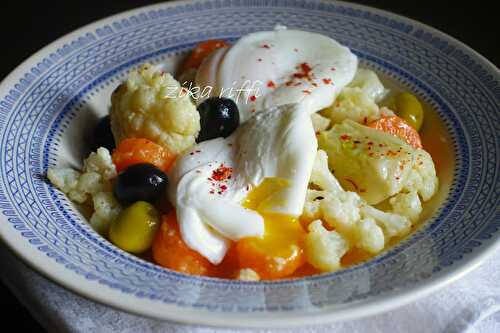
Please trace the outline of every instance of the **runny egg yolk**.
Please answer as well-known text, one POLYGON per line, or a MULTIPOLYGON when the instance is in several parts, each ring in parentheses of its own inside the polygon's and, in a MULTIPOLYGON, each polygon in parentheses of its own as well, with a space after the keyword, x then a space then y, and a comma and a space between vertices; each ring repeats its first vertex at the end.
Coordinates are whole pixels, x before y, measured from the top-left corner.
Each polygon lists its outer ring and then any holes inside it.
POLYGON ((243 203, 243 207, 258 211, 264 219, 265 229, 264 236, 261 238, 255 237, 245 238, 237 242, 235 249, 237 253, 240 268, 250 268, 256 271, 262 279, 275 279, 285 277, 291 274, 298 268, 305 263, 305 258, 303 252, 303 241, 305 236, 305 232, 300 223, 297 217, 280 214, 260 211, 263 202, 269 203, 273 195, 288 184, 288 180, 277 178, 266 178, 260 185, 250 191, 243 203))

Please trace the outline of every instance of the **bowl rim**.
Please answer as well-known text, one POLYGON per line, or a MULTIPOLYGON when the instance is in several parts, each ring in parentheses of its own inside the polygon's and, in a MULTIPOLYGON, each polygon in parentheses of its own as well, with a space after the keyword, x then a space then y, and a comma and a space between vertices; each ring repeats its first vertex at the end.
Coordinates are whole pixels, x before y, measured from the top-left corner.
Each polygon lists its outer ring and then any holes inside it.
MULTIPOLYGON (((400 290, 388 292, 357 304, 351 303, 343 308, 332 311, 327 307, 315 313, 300 312, 274 313, 232 313, 228 316, 219 313, 162 303, 162 312, 154 311, 137 303, 123 304, 119 299, 129 298, 130 301, 137 301, 136 297, 113 290, 103 293, 92 288, 95 284, 72 272, 57 263, 26 247, 24 243, 15 241, 18 236, 6 221, 4 216, 0 214, 0 240, 30 267, 66 289, 92 300, 129 313, 160 319, 183 323, 199 323, 219 327, 286 327, 307 325, 312 323, 320 324, 363 317, 387 311, 419 299, 459 279, 479 266, 489 257, 500 249, 500 235, 487 241, 456 263, 434 274, 428 279, 409 290, 400 290), (168 315, 164 312, 168 308, 168 315), (263 319, 267 320, 259 323, 263 319)), ((41 58, 56 47, 71 41, 85 32, 92 31, 106 23, 130 16, 134 14, 162 8, 168 8, 186 4, 202 3, 206 0, 181 0, 144 6, 129 10, 97 20, 60 37, 33 54, 25 60, 3 79, 0 85, 0 95, 4 95, 7 84, 28 70, 36 60, 41 58)), ((472 55, 496 78, 500 78, 500 70, 486 58, 462 42, 432 27, 407 17, 384 10, 364 5, 341 1, 333 1, 333 3, 347 7, 368 11, 411 24, 413 26, 432 33, 472 55)), ((316 1, 304 0, 305 3, 332 3, 331 1, 321 0, 316 1)))

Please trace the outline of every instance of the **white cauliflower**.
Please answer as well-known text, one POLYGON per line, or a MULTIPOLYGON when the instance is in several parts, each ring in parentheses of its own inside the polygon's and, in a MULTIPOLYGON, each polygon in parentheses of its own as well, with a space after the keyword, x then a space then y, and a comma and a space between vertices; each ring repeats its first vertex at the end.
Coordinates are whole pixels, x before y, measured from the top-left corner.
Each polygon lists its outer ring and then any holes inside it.
POLYGON ((308 229, 308 233, 305 238, 305 253, 308 261, 311 265, 320 270, 329 272, 337 270, 341 268, 341 264, 340 261, 342 257, 349 249, 349 243, 336 231, 329 231, 323 227, 322 223, 319 219, 309 224, 308 229))
POLYGON ((383 231, 374 219, 368 217, 359 221, 355 230, 356 247, 360 248, 370 253, 376 254, 383 250, 385 243, 385 237, 383 231))
POLYGON ((365 124, 380 118, 380 110, 378 106, 368 93, 361 88, 357 87, 345 87, 340 93, 334 103, 329 107, 321 111, 321 114, 326 117, 330 118, 333 123, 339 123, 346 119, 350 119, 356 122, 365 124))
POLYGON ((360 201, 360 197, 355 193, 342 191, 329 196, 324 200, 322 201, 321 206, 324 221, 344 235, 348 239, 354 239, 355 229, 357 228, 357 224, 360 219, 360 213, 359 209, 360 201))
POLYGON ((326 191, 308 190, 307 189, 305 202, 301 218, 303 221, 310 222, 314 220, 322 218, 321 201, 325 199, 325 197, 329 195, 326 191))
POLYGON ((341 123, 335 125, 330 129, 319 134, 318 139, 319 147, 327 152, 329 159, 329 165, 344 188, 351 191, 355 191, 365 200, 372 205, 378 204, 391 197, 401 192, 406 193, 416 191, 425 201, 431 198, 437 190, 438 181, 432 159, 428 153, 421 149, 416 149, 401 139, 385 132, 364 126, 350 120, 346 120, 341 123))
POLYGON ((389 239, 396 236, 403 236, 407 234, 410 230, 411 224, 410 220, 404 216, 399 215, 394 213, 385 212, 377 209, 369 205, 363 205, 361 208, 361 214, 366 218, 371 218, 375 220, 379 226, 383 229, 385 237, 389 239))
POLYGON ((48 169, 48 177, 51 182, 62 191, 67 194, 70 199, 78 203, 83 203, 87 201, 89 197, 99 192, 111 190, 110 180, 115 177, 117 173, 109 151, 105 148, 101 147, 96 152, 92 152, 84 162, 83 173, 68 168, 56 169, 48 169), (64 184, 61 184, 61 177, 66 180, 64 184))
POLYGON ((317 133, 325 130, 329 127, 330 123, 330 119, 322 116, 318 113, 312 113, 311 118, 314 130, 317 133))
POLYGON ((51 168, 48 170, 47 177, 51 183, 63 192, 65 193, 69 193, 77 188, 78 183, 81 173, 71 168, 51 168))
POLYGON ((89 202, 94 207, 94 212, 89 221, 95 230, 101 234, 106 235, 110 222, 121 212, 121 207, 115 199, 112 193, 112 188, 111 181, 117 174, 116 169, 112 161, 110 153, 107 149, 101 147, 96 152, 92 152, 84 162, 84 166, 82 172, 69 168, 49 168, 47 176, 51 183, 67 195, 73 201, 81 204, 89 202))
POLYGON ((378 103, 386 96, 389 91, 385 88, 375 72, 371 70, 362 68, 358 68, 357 72, 348 87, 358 87, 362 89, 372 100, 378 103))
POLYGON ((394 213, 384 212, 371 206, 356 193, 343 190, 338 181, 328 169, 328 157, 324 151, 319 150, 313 167, 310 181, 313 187, 321 189, 308 190, 303 214, 301 218, 305 223, 319 218, 336 230, 350 245, 374 254, 380 252, 390 238, 403 235, 409 231, 411 223, 407 217, 394 213))
POLYGON ((439 182, 436 173, 434 164, 432 158, 429 153, 421 149, 416 149, 416 157, 413 169, 407 182, 403 189, 408 192, 417 191, 424 202, 429 200, 437 191, 439 182))
POLYGON ((388 200, 392 208, 392 212, 406 217, 414 223, 418 221, 419 216, 422 211, 422 207, 421 202, 418 195, 416 191, 406 193, 399 193, 388 200))
POLYGON ((387 114, 388 108, 380 109, 377 104, 386 96, 389 91, 385 88, 375 72, 367 69, 359 68, 350 84, 343 89, 333 104, 322 111, 322 115, 330 118, 333 123, 338 123, 346 119, 350 119, 359 123, 367 124, 369 122, 379 119, 382 114, 387 114))
POLYGON ((104 179, 108 180, 114 178, 117 174, 115 166, 113 163, 111 155, 109 151, 103 147, 99 147, 96 152, 92 152, 87 158, 84 162, 83 172, 94 172, 100 174, 104 179))
POLYGON ((112 95, 111 122, 113 134, 117 143, 127 138, 132 137, 146 138, 164 146, 173 153, 178 154, 193 145, 200 129, 200 119, 199 114, 186 89, 181 87, 179 83, 170 74, 158 71, 151 65, 145 64, 137 70, 131 72, 126 82, 119 87, 112 95))
POLYGON ((82 173, 79 177, 77 187, 72 191, 68 193, 69 198, 74 201, 79 203, 83 203, 87 200, 89 195, 92 195, 110 188, 111 186, 101 174, 92 171, 82 173))
POLYGON ((102 235, 106 235, 108 231, 111 222, 118 216, 122 209, 120 205, 115 198, 112 192, 99 192, 92 196, 93 202, 94 212, 89 222, 96 231, 102 235))

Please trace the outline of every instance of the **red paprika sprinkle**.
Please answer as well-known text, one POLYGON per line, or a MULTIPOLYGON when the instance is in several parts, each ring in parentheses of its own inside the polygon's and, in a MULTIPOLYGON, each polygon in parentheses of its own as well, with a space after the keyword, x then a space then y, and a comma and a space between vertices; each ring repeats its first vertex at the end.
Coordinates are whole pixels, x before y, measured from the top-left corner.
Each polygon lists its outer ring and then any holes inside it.
POLYGON ((345 134, 343 135, 342 136, 341 134, 340 139, 346 141, 350 139, 351 137, 349 135, 345 134))
POLYGON ((264 44, 260 47, 263 48, 270 49, 270 46, 268 44, 264 44))
POLYGON ((275 83, 271 80, 270 79, 267 83, 267 87, 271 88, 275 88, 275 83))
POLYGON ((309 75, 312 69, 307 63, 303 63, 301 64, 300 65, 300 66, 305 75, 309 75))
POLYGON ((253 102, 257 100, 255 99, 257 99, 255 95, 251 95, 253 96, 250 96, 250 100, 253 102))
POLYGON ((308 90, 303 90, 302 92, 305 94, 309 94, 312 93, 308 90))
POLYGON ((332 80, 328 78, 325 78, 322 80, 324 84, 331 84, 332 80))
POLYGON ((313 80, 312 79, 311 73, 312 69, 307 63, 301 63, 300 65, 296 67, 296 68, 300 70, 300 71, 293 74, 293 77, 299 79, 313 80))
POLYGON ((222 163, 217 169, 213 170, 211 178, 216 181, 222 181, 227 179, 232 173, 232 168, 224 166, 222 163))

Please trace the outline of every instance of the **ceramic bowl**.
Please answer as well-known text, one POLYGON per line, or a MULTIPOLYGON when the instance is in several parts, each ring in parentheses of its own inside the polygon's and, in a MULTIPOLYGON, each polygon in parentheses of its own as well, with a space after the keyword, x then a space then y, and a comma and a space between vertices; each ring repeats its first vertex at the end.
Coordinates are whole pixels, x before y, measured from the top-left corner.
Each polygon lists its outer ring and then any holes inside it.
POLYGON ((66 287, 89 298, 131 312, 157 318, 193 323, 226 326, 288 326, 317 323, 353 318, 386 310, 411 301, 433 291, 478 266, 486 256, 494 251, 500 238, 499 191, 500 74, 498 69, 470 48, 438 31, 414 21, 386 12, 348 3, 299 0, 208 0, 193 2, 174 2, 137 9, 96 22, 57 40, 28 59, 3 81, 0 87, 0 236, 23 259, 40 272, 66 287), (276 24, 325 34, 350 47, 358 56, 363 66, 373 68, 388 80, 418 95, 435 113, 435 121, 443 126, 448 149, 447 166, 438 166, 442 185, 436 203, 427 211, 425 224, 404 241, 370 261, 338 272, 300 279, 271 282, 242 282, 183 275, 163 268, 122 251, 94 232, 83 216, 64 195, 46 182, 45 177, 48 167, 56 165, 79 165, 86 152, 84 135, 108 109, 110 94, 131 68, 146 61, 163 64, 167 70, 173 70, 181 57, 198 42, 215 38, 232 41, 250 32, 272 29, 276 24))

